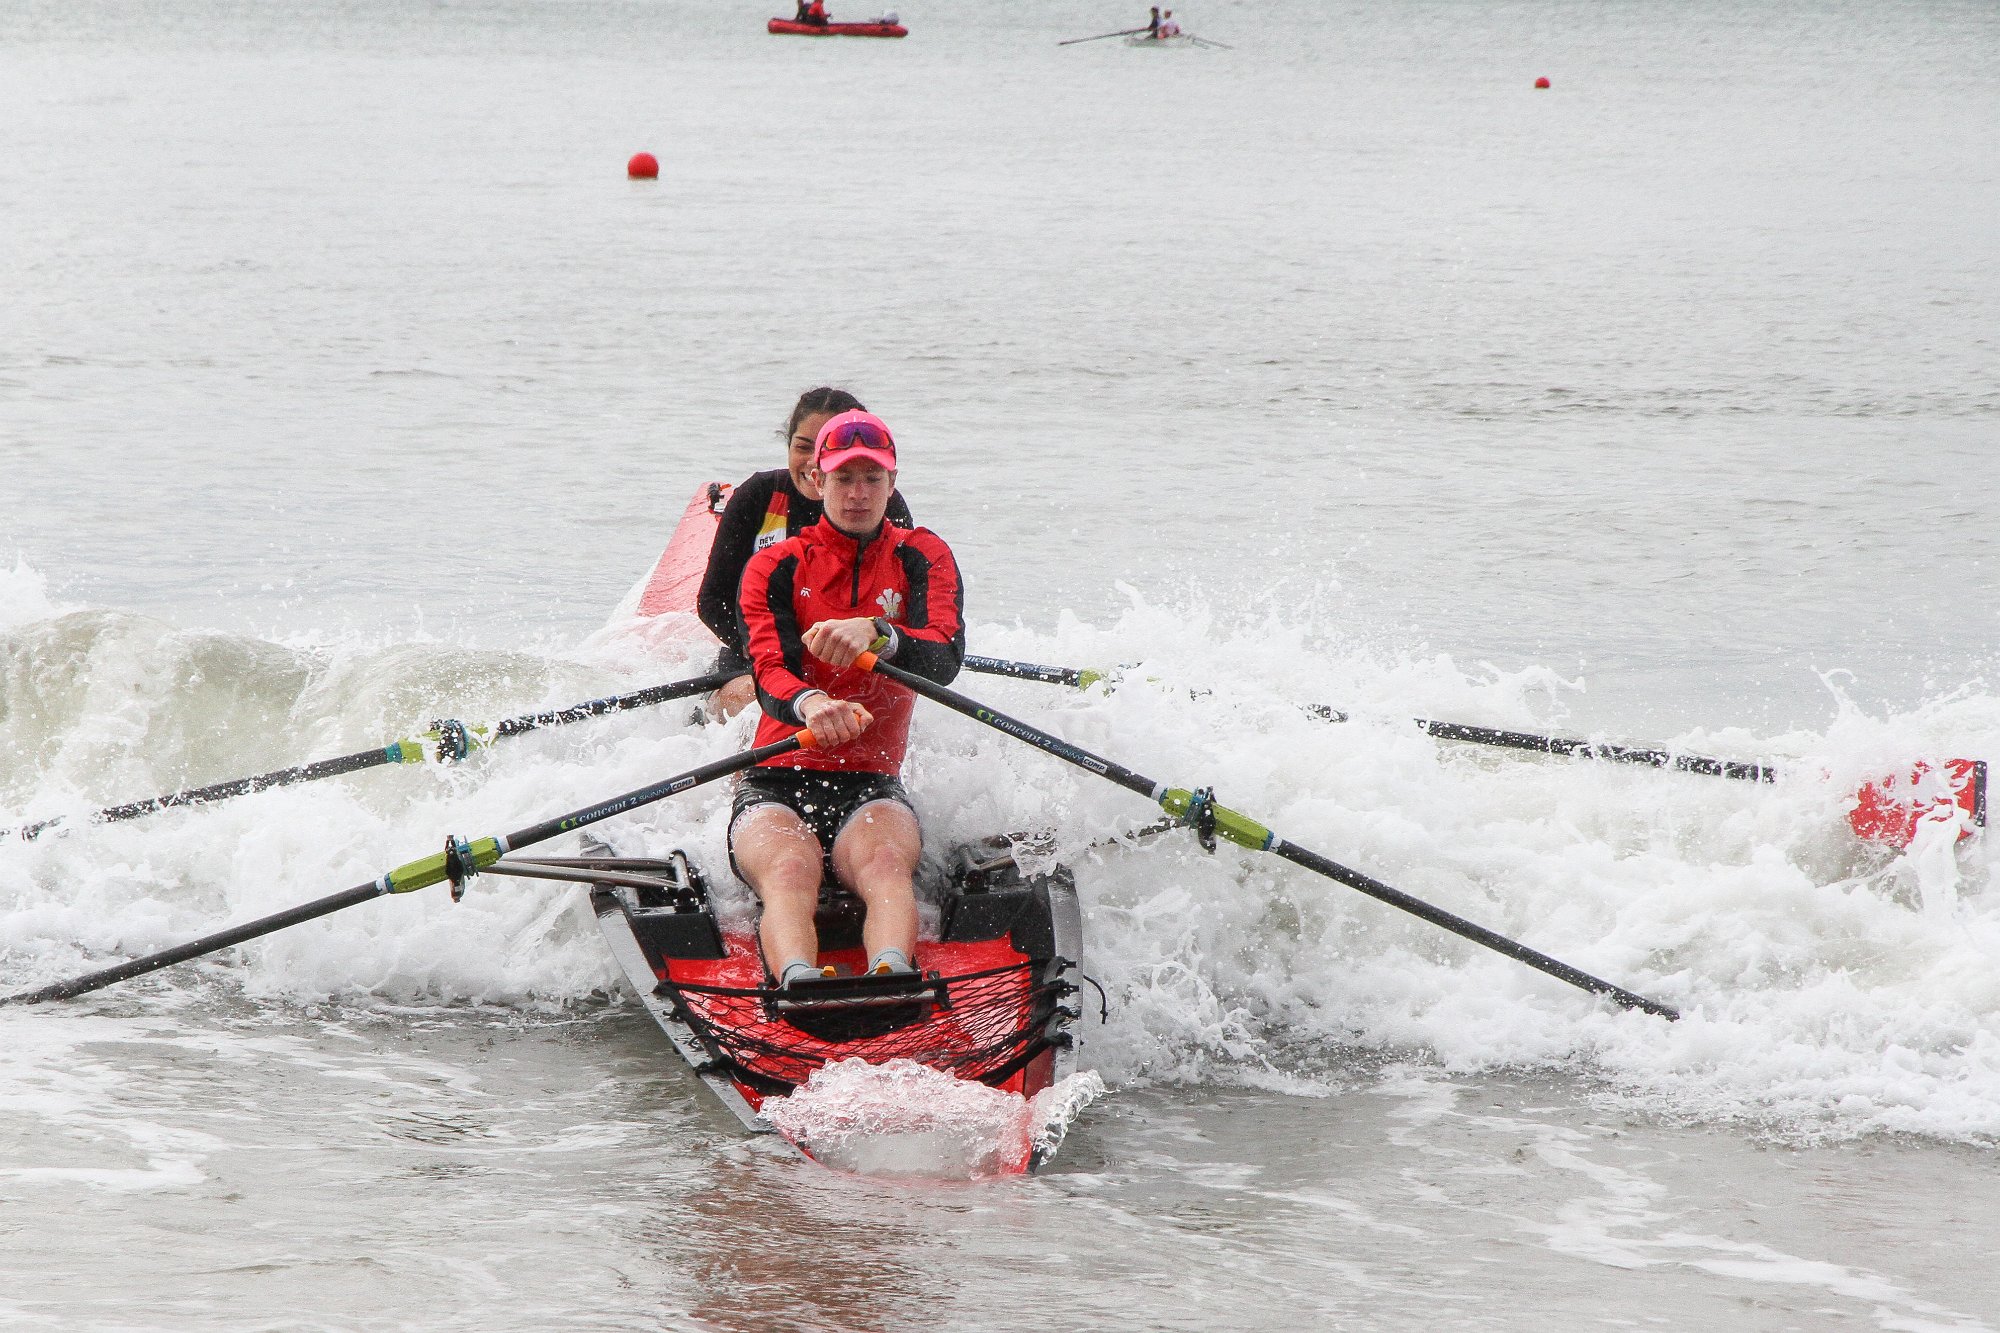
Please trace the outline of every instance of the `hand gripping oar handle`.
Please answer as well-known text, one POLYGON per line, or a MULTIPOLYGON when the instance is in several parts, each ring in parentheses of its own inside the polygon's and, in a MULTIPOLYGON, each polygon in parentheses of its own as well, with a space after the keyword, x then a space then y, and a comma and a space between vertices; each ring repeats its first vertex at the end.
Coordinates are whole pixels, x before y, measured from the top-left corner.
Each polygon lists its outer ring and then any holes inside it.
POLYGON ((1158 802, 1170 815, 1189 816, 1199 809, 1205 821, 1212 818, 1214 833, 1253 850, 1269 851, 1586 991, 1606 996, 1622 1006, 1677 1020, 1678 1010, 1594 976, 1308 850, 1289 843, 1258 822, 1185 789, 1171 789, 1143 775, 984 706, 944 686, 899 669, 864 652, 854 665, 885 675, 932 700, 1158 802))
POLYGON ((471 841, 449 838, 445 850, 393 869, 374 881, 153 954, 31 991, 0 997, 0 1006, 70 998, 234 945, 386 895, 406 893, 450 880, 460 890, 466 878, 496 863, 507 851, 525 848, 682 792, 814 743, 810 732, 802 729, 791 737, 705 764, 679 775, 512 833, 471 841))
MULTIPOLYGON (((419 763, 425 758, 427 744, 434 744, 439 762, 454 762, 500 738, 708 692, 728 682, 734 674, 719 672, 563 708, 504 720, 490 729, 444 719, 435 723, 432 732, 356 753, 100 809, 86 818, 89 823, 121 822, 168 809, 211 803, 276 787, 301 784, 387 764, 419 763)), ((25 842, 65 822, 61 816, 22 826, 13 833, 25 842)))

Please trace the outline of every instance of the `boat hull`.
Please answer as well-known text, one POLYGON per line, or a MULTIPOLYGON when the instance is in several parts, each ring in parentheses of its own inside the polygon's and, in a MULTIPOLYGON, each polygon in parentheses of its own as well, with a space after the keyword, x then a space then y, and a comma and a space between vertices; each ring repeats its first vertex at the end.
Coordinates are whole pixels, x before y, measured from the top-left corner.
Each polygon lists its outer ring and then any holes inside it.
POLYGON ((830 23, 822 25, 811 24, 772 17, 767 24, 767 32, 778 35, 875 37, 880 38, 900 38, 907 35, 907 29, 899 24, 875 23, 830 23))
MULTIPOLYGON (((663 860, 624 861, 605 843, 586 837, 584 865, 634 881, 593 887, 589 906, 628 984, 698 1077, 744 1128, 762 1134, 775 1130, 759 1113, 767 1098, 787 1095, 825 1063, 857 1057, 873 1065, 903 1058, 1031 1100, 1076 1071, 1070 1028, 1079 1011, 1074 999, 1083 946, 1081 914, 1071 873, 1061 865, 1030 873, 1015 860, 1015 838, 999 837, 958 849, 918 890, 937 915, 934 938, 918 941, 915 964, 936 985, 921 1004, 882 1004, 836 1031, 810 1015, 780 1016, 750 923, 720 914, 697 867, 679 852, 663 860)), ((693 621, 694 604, 729 487, 709 482, 691 497, 661 558, 621 604, 610 630, 646 636, 649 627, 693 621)), ((819 911, 821 960, 854 975, 864 971, 860 902, 829 884, 819 911)), ((1032 1133, 1014 1170, 1033 1170, 1050 1136, 1032 1133)))
MULTIPOLYGON (((654 886, 600 885, 590 891, 591 911, 630 988, 698 1078, 746 1130, 763 1135, 774 1128, 760 1113, 769 1098, 789 1095, 826 1063, 855 1058, 874 1064, 905 1058, 1028 1099, 1074 1073, 1075 978, 1082 947, 1081 917, 1072 876, 1064 866, 1027 874, 1004 837, 958 849, 945 880, 924 895, 938 907, 938 939, 919 942, 915 962, 937 999, 869 1008, 829 1006, 805 1015, 780 1012, 750 922, 732 922, 718 910, 702 874, 681 852, 661 860, 619 860, 604 843, 588 843, 591 864, 610 872, 654 881, 654 886)), ((818 913, 822 958, 851 975, 862 972, 861 904, 839 890, 827 890, 818 913)), ((1042 1164, 1035 1134, 1012 1170, 1029 1172, 1042 1164)))

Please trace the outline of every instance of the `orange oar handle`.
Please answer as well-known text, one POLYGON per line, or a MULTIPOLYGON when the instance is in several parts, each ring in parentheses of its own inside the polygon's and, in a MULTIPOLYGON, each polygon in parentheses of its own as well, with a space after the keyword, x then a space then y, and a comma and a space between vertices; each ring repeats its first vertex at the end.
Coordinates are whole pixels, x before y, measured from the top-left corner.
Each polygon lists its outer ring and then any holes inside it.
POLYGON ((871 651, 863 651, 856 658, 852 664, 854 668, 870 672, 874 671, 878 661, 877 655, 871 651))

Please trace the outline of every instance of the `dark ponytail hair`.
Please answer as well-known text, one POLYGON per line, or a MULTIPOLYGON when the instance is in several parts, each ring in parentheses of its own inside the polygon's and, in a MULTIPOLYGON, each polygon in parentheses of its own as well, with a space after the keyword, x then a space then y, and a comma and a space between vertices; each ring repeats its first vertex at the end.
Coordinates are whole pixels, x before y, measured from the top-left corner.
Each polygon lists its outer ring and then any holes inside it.
POLYGON ((863 404, 851 393, 843 389, 825 386, 820 386, 805 391, 799 398, 781 435, 788 445, 800 423, 808 417, 820 413, 840 414, 847 411, 866 410, 863 404))

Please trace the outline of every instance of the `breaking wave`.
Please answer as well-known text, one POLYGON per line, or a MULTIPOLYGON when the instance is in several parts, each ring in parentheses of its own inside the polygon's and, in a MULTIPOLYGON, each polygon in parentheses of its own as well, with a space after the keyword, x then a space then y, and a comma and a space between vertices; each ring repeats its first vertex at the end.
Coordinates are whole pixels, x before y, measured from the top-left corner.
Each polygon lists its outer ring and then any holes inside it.
MULTIPOLYGON (((1417 715, 1534 731, 1560 728, 1582 685, 1543 669, 1510 672, 1330 640, 1307 624, 1230 626, 1137 598, 1111 622, 974 627, 974 650, 1001 658, 1125 668, 1118 688, 1083 691, 968 674, 960 689, 1173 786, 1201 786, 1295 842, 1585 970, 1682 1008, 1678 1024, 1624 1011, 1275 858, 1229 847, 1205 854, 1184 830, 1100 847, 1157 816, 1144 799, 941 709, 923 713, 907 775, 933 850, 997 831, 1052 831, 1083 892, 1090 971, 1109 992, 1109 1022, 1085 1025, 1084 1063, 1112 1082, 1223 1081, 1320 1096, 1381 1059, 1418 1059, 1446 1069, 1560 1068, 1590 1077, 1606 1096, 1672 1119, 1746 1124, 1791 1141, 1893 1131, 1981 1143, 2000 1139, 2000 885, 1986 840, 1928 827, 1906 852, 1859 841, 1844 818, 1853 791, 1920 758, 1988 757, 2000 748, 2000 703, 1978 686, 1948 692, 1901 713, 1870 712, 1833 691, 1839 714, 1825 730, 1770 735, 1692 728, 1665 740, 1686 751, 1778 763, 1769 785, 1443 744, 1407 724, 1417 715), (1300 702, 1335 704, 1355 719, 1335 725, 1301 711, 1300 702)), ((66 816, 71 832, 0 842, 0 987, 37 985, 361 883, 438 847, 445 836, 501 833, 689 768, 744 745, 750 721, 701 727, 684 702, 514 738, 459 765, 393 766, 123 823, 78 827, 93 808, 419 735, 439 713, 481 723, 705 671, 700 638, 604 636, 547 652, 487 652, 446 643, 284 642, 184 629, 123 612, 54 603, 36 572, 20 565, 0 581, 0 824, 66 816)), ((455 906, 441 888, 367 904, 86 1002, 140 1008, 194 1001, 217 984, 268 1004, 579 1006, 616 995, 616 974, 571 890, 484 878, 455 906)), ((699 789, 606 827, 623 852, 642 855, 678 846, 722 870, 727 791, 699 789)))

